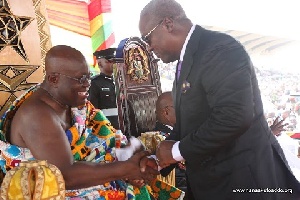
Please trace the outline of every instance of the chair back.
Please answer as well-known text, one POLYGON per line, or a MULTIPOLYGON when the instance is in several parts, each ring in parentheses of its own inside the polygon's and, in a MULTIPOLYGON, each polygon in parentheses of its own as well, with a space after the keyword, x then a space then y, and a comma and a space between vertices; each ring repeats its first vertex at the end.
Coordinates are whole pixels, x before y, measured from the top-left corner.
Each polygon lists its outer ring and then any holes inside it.
POLYGON ((146 44, 138 37, 130 37, 125 43, 123 40, 124 46, 118 47, 123 49, 123 62, 117 64, 117 72, 116 81, 117 97, 119 112, 120 128, 125 135, 140 136, 141 133, 154 130, 156 120, 155 107, 156 101, 161 92, 160 78, 159 77, 157 62, 158 60, 154 58, 152 52, 148 51, 146 44))

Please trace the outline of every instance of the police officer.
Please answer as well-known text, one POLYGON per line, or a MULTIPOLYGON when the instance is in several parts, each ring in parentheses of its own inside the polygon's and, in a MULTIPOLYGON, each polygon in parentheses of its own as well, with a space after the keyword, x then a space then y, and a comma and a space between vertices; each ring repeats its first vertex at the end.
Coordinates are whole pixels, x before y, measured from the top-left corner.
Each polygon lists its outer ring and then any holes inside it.
POLYGON ((96 57, 100 71, 100 74, 93 77, 91 81, 91 86, 89 90, 89 99, 93 105, 97 108, 101 109, 105 115, 111 123, 114 128, 119 129, 118 112, 116 100, 116 96, 115 87, 113 76, 113 66, 115 55, 116 48, 108 48, 108 49, 97 51, 92 55, 96 56, 96 57))

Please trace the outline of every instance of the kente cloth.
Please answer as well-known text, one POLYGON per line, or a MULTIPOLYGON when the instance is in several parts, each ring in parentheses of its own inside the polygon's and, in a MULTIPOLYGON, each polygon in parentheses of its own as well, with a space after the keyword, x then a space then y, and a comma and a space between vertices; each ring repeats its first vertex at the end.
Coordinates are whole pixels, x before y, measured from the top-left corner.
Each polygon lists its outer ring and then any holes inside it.
MULTIPOLYGON (((70 145, 73 156, 75 161, 86 161, 98 163, 109 163, 117 160, 116 153, 116 148, 120 147, 120 141, 116 141, 116 132, 100 109, 95 109, 91 103, 88 100, 85 105, 80 107, 71 108, 72 118, 72 125, 65 133, 70 145)), ((151 196, 159 195, 164 199, 181 199, 184 195, 184 193, 173 187, 156 179, 152 182, 151 186, 157 186, 152 190, 150 186, 145 186, 140 189, 136 188, 122 180, 112 181, 104 184, 82 189, 74 190, 66 190, 66 199, 102 199, 119 200, 123 199, 134 200, 144 200, 151 199, 151 196), (172 198, 174 197, 179 194, 178 198, 172 198), (157 190, 158 187, 162 187, 161 189, 157 190)), ((37 85, 29 90, 14 102, 1 118, 0 123, 0 165, 1 169, 4 174, 9 170, 17 166, 21 162, 35 159, 29 149, 10 144, 6 139, 6 135, 5 134, 16 111, 28 97, 32 95, 39 86, 37 85)), ((125 136, 119 137, 122 145, 128 141, 125 136)))

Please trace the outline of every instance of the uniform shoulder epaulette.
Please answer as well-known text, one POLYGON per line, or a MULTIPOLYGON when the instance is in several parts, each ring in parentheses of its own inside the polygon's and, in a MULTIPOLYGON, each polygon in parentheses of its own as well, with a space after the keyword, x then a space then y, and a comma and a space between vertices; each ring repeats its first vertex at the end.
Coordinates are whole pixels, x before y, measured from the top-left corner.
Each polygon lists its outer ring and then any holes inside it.
POLYGON ((100 74, 96 75, 95 75, 91 77, 91 80, 93 80, 100 76, 100 74))

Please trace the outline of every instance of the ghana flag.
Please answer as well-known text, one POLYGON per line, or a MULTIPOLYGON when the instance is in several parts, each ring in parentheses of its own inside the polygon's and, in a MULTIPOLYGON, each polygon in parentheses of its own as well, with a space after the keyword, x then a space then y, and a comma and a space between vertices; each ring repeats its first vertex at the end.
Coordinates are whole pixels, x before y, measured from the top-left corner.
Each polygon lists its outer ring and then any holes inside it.
POLYGON ((98 50, 102 50, 110 47, 114 44, 115 40, 114 34, 112 26, 111 2, 111 1, 112 0, 91 0, 89 4, 88 5, 88 11, 90 23, 90 30, 91 34, 92 48, 93 52, 94 52, 98 50))

